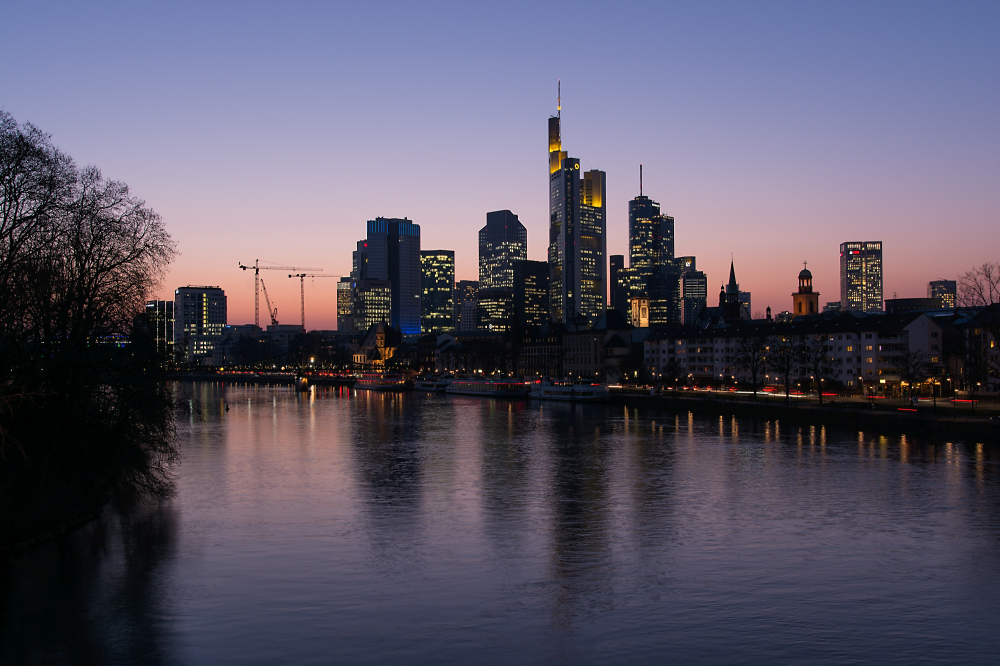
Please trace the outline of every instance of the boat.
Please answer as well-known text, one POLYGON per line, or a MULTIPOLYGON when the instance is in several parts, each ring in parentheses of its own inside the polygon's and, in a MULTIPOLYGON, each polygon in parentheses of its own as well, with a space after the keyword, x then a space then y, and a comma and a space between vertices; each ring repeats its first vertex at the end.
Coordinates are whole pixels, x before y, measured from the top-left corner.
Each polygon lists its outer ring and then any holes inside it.
POLYGON ((374 373, 359 375, 353 388, 377 391, 403 391, 412 388, 412 384, 402 375, 397 373, 374 373))
POLYGON ((451 382, 449 378, 440 377, 427 376, 423 377, 416 377, 414 381, 414 389, 419 391, 434 392, 445 392, 451 382))
POLYGON ((525 382, 511 379, 493 379, 480 377, 478 378, 461 378, 451 380, 446 390, 449 395, 470 395, 500 398, 517 398, 528 397, 529 387, 525 382))
POLYGON ((607 385, 587 382, 563 382, 546 380, 531 385, 530 396, 535 399, 574 402, 603 402, 609 400, 609 389, 607 385))

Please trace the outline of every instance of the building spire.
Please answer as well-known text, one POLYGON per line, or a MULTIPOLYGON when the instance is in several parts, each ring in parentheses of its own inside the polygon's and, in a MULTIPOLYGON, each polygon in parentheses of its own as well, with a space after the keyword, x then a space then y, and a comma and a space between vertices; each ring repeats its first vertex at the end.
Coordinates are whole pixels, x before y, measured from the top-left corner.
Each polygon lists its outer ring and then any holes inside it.
POLYGON ((643 171, 643 166, 640 162, 640 196, 642 196, 643 192, 643 176, 642 169, 643 171))
POLYGON ((734 263, 731 258, 731 267, 729 280, 729 284, 734 286, 737 285, 735 276, 734 263))
POLYGON ((561 79, 559 79, 557 83, 557 117, 561 119, 561 79))

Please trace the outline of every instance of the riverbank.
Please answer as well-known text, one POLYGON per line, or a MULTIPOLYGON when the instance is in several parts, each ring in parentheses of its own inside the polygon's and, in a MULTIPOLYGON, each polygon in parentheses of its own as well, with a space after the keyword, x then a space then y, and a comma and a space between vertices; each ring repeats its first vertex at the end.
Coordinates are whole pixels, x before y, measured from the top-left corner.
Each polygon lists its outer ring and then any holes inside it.
MULTIPOLYGON (((198 381, 261 385, 295 385, 300 377, 294 372, 222 372, 175 371, 168 374, 168 379, 174 381, 186 381, 193 382, 198 381)), ((306 374, 308 384, 323 386, 353 386, 356 380, 353 376, 338 375, 306 374)))
POLYGON ((965 439, 986 443, 1000 443, 1000 422, 991 411, 980 415, 961 413, 949 403, 940 403, 935 407, 903 407, 897 404, 881 404, 877 401, 865 402, 830 401, 822 405, 798 400, 785 400, 769 396, 756 396, 716 392, 701 394, 690 392, 672 392, 656 395, 623 389, 611 391, 611 402, 674 411, 689 411, 694 413, 818 423, 861 430, 877 430, 912 435, 965 439))

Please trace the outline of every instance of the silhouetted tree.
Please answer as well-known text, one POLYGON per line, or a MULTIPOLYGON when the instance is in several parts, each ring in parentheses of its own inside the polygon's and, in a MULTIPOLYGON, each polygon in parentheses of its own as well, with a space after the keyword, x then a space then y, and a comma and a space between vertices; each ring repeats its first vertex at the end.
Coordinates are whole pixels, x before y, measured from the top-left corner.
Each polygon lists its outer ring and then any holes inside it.
POLYGON ((749 375, 754 396, 756 396, 760 376, 765 372, 768 354, 767 336, 759 332, 753 333, 740 337, 736 345, 734 359, 736 367, 749 375))
POLYGON ((802 364, 816 381, 820 405, 823 401, 823 380, 833 374, 833 369, 829 353, 832 349, 827 340, 825 335, 812 336, 800 345, 800 359, 802 364))

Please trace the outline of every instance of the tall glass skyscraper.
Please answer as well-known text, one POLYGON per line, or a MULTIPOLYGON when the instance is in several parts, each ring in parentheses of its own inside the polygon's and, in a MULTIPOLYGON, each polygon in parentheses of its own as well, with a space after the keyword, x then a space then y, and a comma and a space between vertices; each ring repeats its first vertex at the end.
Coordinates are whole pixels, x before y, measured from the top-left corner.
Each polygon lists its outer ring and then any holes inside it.
POLYGON ((840 266, 841 310, 848 311, 879 312, 883 310, 883 281, 882 244, 879 240, 865 242, 848 242, 840 244, 840 266))
POLYGON ((451 333, 455 331, 455 255, 453 250, 422 250, 421 254, 422 272, 422 282, 421 305, 422 310, 421 327, 423 333, 451 333))
POLYGON ((479 306, 479 318, 478 327, 484 330, 503 332, 509 330, 513 315, 514 275, 516 264, 527 260, 527 230, 510 210, 487 212, 487 224, 479 232, 479 290, 477 295, 479 306))
POLYGON ((557 116, 549 118, 549 172, 550 226, 548 256, 550 272, 550 306, 552 321, 566 324, 581 315, 589 325, 594 325, 604 314, 607 295, 606 240, 606 173, 598 170, 581 172, 580 160, 568 157, 562 149, 561 134, 561 98, 557 116))
POLYGON ((421 285, 422 275, 420 253, 420 227, 407 219, 380 218, 367 222, 367 239, 358 243, 357 251, 354 256, 354 279, 385 280, 390 286, 389 324, 404 335, 419 334, 421 329, 421 285))

